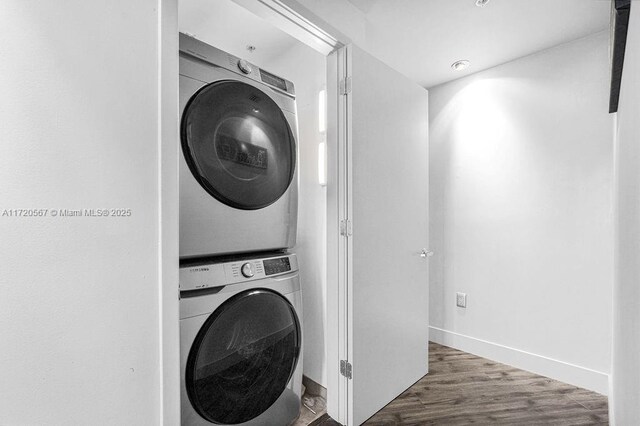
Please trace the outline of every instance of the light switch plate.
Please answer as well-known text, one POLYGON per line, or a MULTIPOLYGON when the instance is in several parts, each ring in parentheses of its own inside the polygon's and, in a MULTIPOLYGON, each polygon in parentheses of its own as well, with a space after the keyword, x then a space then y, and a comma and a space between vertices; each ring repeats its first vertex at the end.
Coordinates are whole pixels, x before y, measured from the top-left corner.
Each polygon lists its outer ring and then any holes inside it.
POLYGON ((459 307, 466 308, 467 302, 467 297, 466 293, 457 292, 456 295, 456 305, 459 307))

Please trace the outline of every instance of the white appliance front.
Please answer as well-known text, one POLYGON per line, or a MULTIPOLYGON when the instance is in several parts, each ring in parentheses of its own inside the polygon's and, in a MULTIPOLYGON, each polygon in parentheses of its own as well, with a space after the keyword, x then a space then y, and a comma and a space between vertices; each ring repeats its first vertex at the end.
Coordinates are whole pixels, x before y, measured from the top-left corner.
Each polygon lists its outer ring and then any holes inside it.
POLYGON ((181 118, 180 195, 180 255, 181 259, 292 248, 296 241, 297 215, 297 121, 294 88, 292 83, 191 37, 180 33, 180 70, 179 85, 181 118))
POLYGON ((300 408, 302 373, 301 295, 295 255, 290 254, 263 259, 248 259, 220 264, 201 264, 181 268, 180 275, 181 294, 180 307, 181 409, 181 424, 185 426, 238 425, 245 426, 288 425, 298 417, 300 408))

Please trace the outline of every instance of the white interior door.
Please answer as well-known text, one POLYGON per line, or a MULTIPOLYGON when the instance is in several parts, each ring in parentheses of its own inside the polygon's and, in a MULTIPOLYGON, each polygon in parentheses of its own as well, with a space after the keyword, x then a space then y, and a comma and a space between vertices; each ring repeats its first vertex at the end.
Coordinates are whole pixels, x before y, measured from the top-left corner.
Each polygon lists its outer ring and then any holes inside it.
POLYGON ((340 170, 338 212, 343 225, 342 245, 346 259, 342 261, 341 313, 344 335, 342 351, 351 367, 351 378, 344 377, 342 389, 346 388, 346 420, 349 426, 361 424, 428 372, 428 367, 428 152, 428 92, 424 89, 355 46, 349 45, 339 52, 340 71, 346 79, 336 98, 341 105, 340 121, 344 131, 339 133, 338 160, 340 170))

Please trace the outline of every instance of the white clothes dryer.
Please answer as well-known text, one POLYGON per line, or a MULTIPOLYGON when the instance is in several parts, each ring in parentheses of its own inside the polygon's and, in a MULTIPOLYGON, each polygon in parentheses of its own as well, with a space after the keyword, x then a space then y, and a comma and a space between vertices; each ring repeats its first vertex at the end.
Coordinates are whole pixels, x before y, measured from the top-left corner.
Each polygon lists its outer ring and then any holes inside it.
POLYGON ((179 183, 180 197, 180 255, 181 259, 292 248, 296 241, 298 189, 297 180, 297 125, 295 92, 293 83, 187 35, 180 33, 179 88, 181 119, 180 142, 181 147, 179 183))
POLYGON ((289 425, 299 416, 302 379, 302 305, 297 260, 293 253, 264 258, 253 258, 214 264, 194 264, 180 268, 181 426, 239 425, 246 426, 289 425))

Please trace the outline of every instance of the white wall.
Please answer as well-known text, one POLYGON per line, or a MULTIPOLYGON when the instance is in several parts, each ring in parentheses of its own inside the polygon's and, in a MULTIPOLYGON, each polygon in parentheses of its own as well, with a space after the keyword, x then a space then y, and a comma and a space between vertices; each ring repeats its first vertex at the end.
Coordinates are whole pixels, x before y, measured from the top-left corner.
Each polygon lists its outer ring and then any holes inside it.
MULTIPOLYGON (((159 21, 175 21, 175 2, 154 0, 109 2, 8 0, 0 3, 0 179, 0 209, 49 209, 46 217, 0 217, 0 247, 2 294, 0 300, 0 424, 161 424, 163 418, 170 424, 179 414, 176 385, 177 312, 176 283, 164 283, 175 297, 171 304, 160 289, 162 274, 177 274, 177 266, 163 265, 161 259, 177 249, 177 239, 170 243, 174 220, 162 184, 175 185, 170 175, 160 176, 160 169, 175 172, 175 154, 161 152, 160 132, 174 132, 175 125, 159 125, 161 94, 159 83, 159 57, 166 32, 159 31, 159 21), (131 209, 131 217, 52 217, 52 209, 131 209), (175 341, 165 336, 160 323, 164 320, 175 341), (175 363, 162 377, 163 362, 175 363), (169 234, 160 235, 160 215, 164 213, 162 231, 169 234)), ((176 80, 175 59, 170 50, 164 61, 167 81, 176 80)), ((177 103, 176 91, 162 106, 162 114, 170 114, 177 103)))
POLYGON ((298 41, 272 24, 231 0, 179 0, 179 31, 187 33, 202 41, 234 55, 261 66, 273 57, 281 55, 283 51, 288 49, 299 43, 298 41), (253 51, 249 52, 247 48, 248 44, 257 48, 253 51), (239 32, 237 28, 243 28, 239 32))
POLYGON ((430 89, 431 247, 435 252, 430 269, 431 339, 606 394, 610 367, 611 316, 613 263, 612 190, 612 118, 607 114, 609 81, 608 33, 602 32, 430 89), (468 293, 468 308, 462 309, 455 306, 455 292, 468 293))
POLYGON ((640 125, 638 120, 640 116, 640 9, 635 1, 632 5, 627 41, 619 107, 617 115, 617 128, 615 153, 616 191, 616 224, 615 257, 616 277, 614 289, 614 319, 612 377, 611 417, 615 419, 615 424, 623 426, 640 424, 640 213, 640 125))

